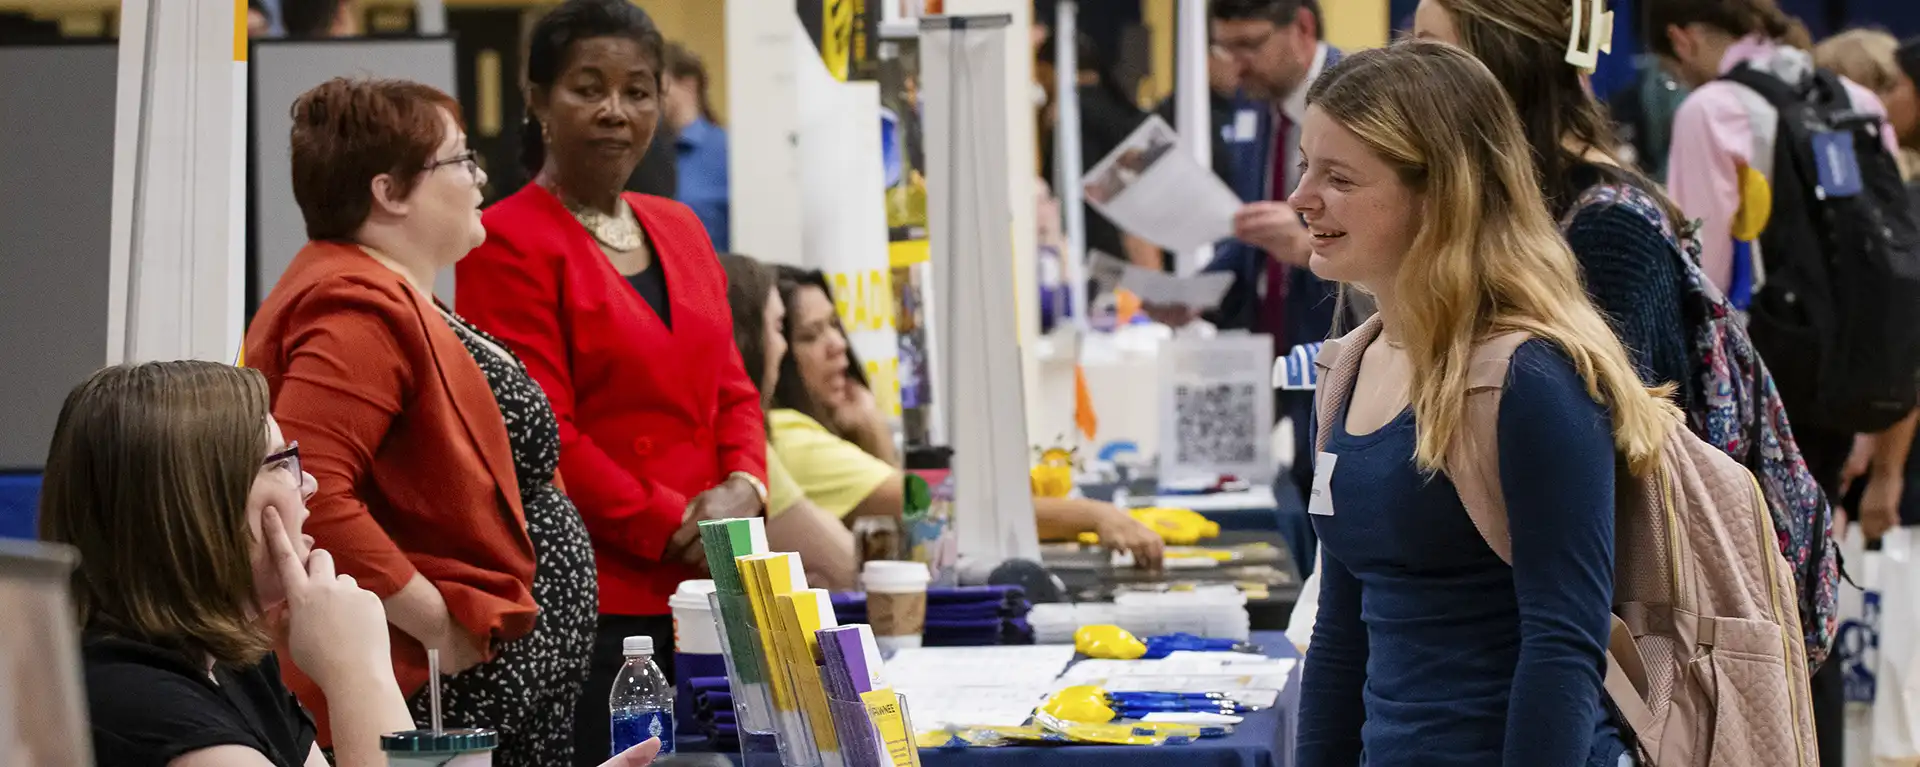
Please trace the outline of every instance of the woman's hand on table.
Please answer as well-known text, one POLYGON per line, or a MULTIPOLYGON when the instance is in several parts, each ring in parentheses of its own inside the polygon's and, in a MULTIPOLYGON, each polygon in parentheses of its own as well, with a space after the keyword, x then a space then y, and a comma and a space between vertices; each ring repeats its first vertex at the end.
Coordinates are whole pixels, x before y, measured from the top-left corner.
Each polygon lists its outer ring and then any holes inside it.
POLYGON ((1126 551, 1132 555, 1137 566, 1145 569, 1158 571, 1163 566, 1164 542, 1156 532, 1117 506, 1105 505, 1095 530, 1102 545, 1113 550, 1126 551))
POLYGON ((763 506, 758 489, 743 478, 731 477, 694 497, 689 503, 681 527, 670 539, 663 555, 664 561, 678 561, 688 565, 704 569, 706 565, 705 551, 700 539, 698 524, 702 521, 760 516, 763 512, 763 506))

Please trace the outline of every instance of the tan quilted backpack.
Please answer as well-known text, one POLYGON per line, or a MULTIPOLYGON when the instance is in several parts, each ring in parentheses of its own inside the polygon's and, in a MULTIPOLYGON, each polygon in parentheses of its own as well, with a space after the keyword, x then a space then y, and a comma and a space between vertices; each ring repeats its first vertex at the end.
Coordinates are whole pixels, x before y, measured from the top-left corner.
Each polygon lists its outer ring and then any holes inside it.
MULTIPOLYGON (((1613 623, 1604 686, 1645 767, 1818 767, 1803 643, 1791 574, 1779 550, 1767 507, 1749 471, 1675 421, 1657 472, 1640 479, 1621 469, 1617 495, 1613 623)), ((1490 339, 1474 350, 1464 424, 1447 453, 1448 474, 1476 527, 1496 554, 1511 563, 1511 544, 1499 475, 1497 421, 1510 359, 1528 335, 1510 332, 1490 339)), ((1340 407, 1351 394, 1363 352, 1381 331, 1377 316, 1343 338, 1325 343, 1315 363, 1322 370, 1317 395, 1318 445, 1325 445, 1340 407)))

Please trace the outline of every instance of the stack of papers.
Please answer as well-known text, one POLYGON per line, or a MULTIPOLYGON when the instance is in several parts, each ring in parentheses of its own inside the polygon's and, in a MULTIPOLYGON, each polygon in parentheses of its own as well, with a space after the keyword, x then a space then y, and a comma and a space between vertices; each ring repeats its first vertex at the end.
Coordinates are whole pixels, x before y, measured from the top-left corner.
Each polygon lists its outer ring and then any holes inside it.
POLYGON ((802 706, 802 694, 790 674, 789 665, 799 661, 790 650, 794 645, 783 632, 779 597, 806 589, 805 575, 799 555, 792 553, 769 553, 737 557, 736 561, 750 601, 761 655, 765 662, 768 685, 771 690, 776 726, 783 736, 781 744, 783 750, 793 746, 797 757, 809 761, 831 757, 838 764, 837 754, 821 752, 808 729, 807 713, 802 706))
POLYGON ((868 624, 853 624, 845 626, 822 628, 816 632, 816 646, 822 663, 820 675, 846 767, 918 767, 919 760, 912 729, 896 692, 887 685, 880 653, 868 624))
POLYGON ((948 648, 912 648, 899 651, 886 665, 886 674, 896 690, 909 700, 917 729, 935 729, 946 726, 1016 726, 1024 723, 1055 687, 1054 681, 1076 654, 1071 645, 948 648))

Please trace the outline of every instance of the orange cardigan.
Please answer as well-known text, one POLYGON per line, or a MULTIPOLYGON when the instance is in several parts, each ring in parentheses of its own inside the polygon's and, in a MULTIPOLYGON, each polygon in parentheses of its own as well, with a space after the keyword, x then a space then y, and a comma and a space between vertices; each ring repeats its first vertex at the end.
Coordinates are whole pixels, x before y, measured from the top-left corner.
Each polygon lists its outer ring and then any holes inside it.
MULTIPOLYGON (((417 571, 440 590, 453 617, 470 632, 504 642, 530 633, 538 610, 531 594, 534 562, 504 422, 483 372, 436 309, 401 277, 353 245, 315 242, 303 247, 261 306, 246 334, 245 361, 267 375, 273 400, 273 413, 288 439, 300 442, 302 465, 319 483, 304 530, 337 559, 337 568, 383 599, 395 594, 417 571)), ((426 683, 427 671, 423 645, 391 627, 394 668, 402 691, 410 695, 426 683)), ((288 683, 315 715, 324 742, 330 742, 325 702, 316 686, 289 662, 283 665, 288 683)))

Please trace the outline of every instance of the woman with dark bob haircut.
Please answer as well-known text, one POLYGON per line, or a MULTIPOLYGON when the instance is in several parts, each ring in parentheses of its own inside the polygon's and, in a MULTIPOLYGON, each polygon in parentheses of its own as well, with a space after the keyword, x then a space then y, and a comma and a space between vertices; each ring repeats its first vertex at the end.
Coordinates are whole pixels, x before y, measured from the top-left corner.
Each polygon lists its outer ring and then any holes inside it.
MULTIPOLYGON (((58 420, 47 463, 40 513, 40 538, 76 548, 82 561, 72 580, 80 624, 95 758, 102 767, 164 764, 173 767, 326 767, 311 717, 282 682, 280 662, 268 648, 277 643, 328 697, 352 703, 330 709, 335 766, 385 766, 381 735, 415 728, 394 677, 382 603, 302 533, 317 480, 303 470, 301 445, 287 440, 269 410, 268 382, 259 372, 210 362, 181 361, 110 367, 96 373, 69 393, 58 420)), ((650 761, 658 743, 637 747, 605 767, 638 767, 650 761)))
MULTIPOLYGON (((392 631, 392 666, 417 718, 427 717, 427 650, 440 651, 445 722, 452 727, 490 727, 502 733, 495 764, 549 767, 572 750, 571 710, 584 682, 595 617, 595 569, 586 527, 558 485, 559 427, 543 393, 511 350, 457 315, 432 295, 435 274, 459 260, 484 239, 479 207, 486 177, 466 143, 457 103, 432 87, 407 81, 334 79, 302 95, 292 107, 291 174, 310 238, 263 303, 247 334, 246 362, 268 375, 275 416, 306 449, 307 465, 320 481, 308 531, 384 603, 392 631)), ((289 682, 307 705, 325 712, 328 698, 300 673, 289 671, 289 682)))
POLYGON ((609 744, 606 699, 622 661, 621 644, 626 636, 650 635, 663 670, 672 675, 673 628, 667 602, 683 580, 701 577, 706 563, 696 523, 707 519, 761 515, 766 499, 766 438, 758 395, 733 343, 726 279, 703 226, 687 205, 622 189, 649 148, 660 118, 664 42, 649 16, 626 0, 569 0, 550 11, 533 28, 528 49, 523 162, 533 181, 485 212, 486 241, 457 267, 458 305, 465 314, 520 355, 554 407, 560 430, 560 462, 590 534, 599 571, 600 619, 587 685, 575 721, 577 764, 587 764, 609 744))

